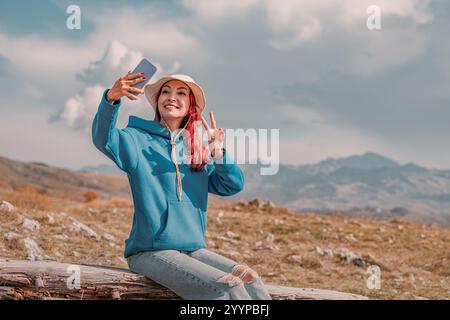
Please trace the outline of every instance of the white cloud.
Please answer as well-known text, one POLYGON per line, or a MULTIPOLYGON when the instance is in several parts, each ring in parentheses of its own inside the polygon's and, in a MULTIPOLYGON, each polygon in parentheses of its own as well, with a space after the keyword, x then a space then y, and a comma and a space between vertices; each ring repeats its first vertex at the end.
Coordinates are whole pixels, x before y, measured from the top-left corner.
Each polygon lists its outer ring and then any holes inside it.
MULTIPOLYGON (((201 61, 207 57, 207 52, 194 37, 185 30, 183 24, 179 25, 172 20, 161 20, 156 13, 150 14, 144 10, 136 9, 119 9, 115 8, 99 12, 92 10, 83 11, 84 17, 89 18, 89 14, 96 15, 90 17, 94 25, 95 32, 91 33, 81 44, 67 39, 47 38, 35 35, 9 35, 0 32, 0 55, 11 61, 14 75, 22 80, 20 84, 26 87, 34 97, 41 97, 46 105, 66 100, 68 95, 80 89, 79 83, 74 76, 84 70, 81 74, 86 84, 93 85, 100 83, 109 86, 113 84, 109 82, 133 67, 140 56, 145 56, 152 60, 162 60, 169 61, 169 69, 176 70, 180 68, 182 59, 197 61, 201 61), (115 47, 105 59, 102 66, 107 65, 111 69, 101 69, 98 60, 108 43, 115 47), (128 47, 137 50, 128 52, 128 47), (121 42, 111 42, 114 38, 121 42), (110 22, 113 15, 114 23, 110 22), (62 79, 65 84, 61 87, 62 79)), ((159 64, 159 72, 164 71, 159 64)))
POLYGON ((245 14, 256 4, 262 2, 259 0, 241 0, 237 1, 221 0, 183 0, 183 5, 187 8, 195 12, 198 17, 209 22, 213 22, 226 17, 231 16, 241 16, 245 14))
MULTIPOLYGON (((323 30, 338 27, 348 28, 359 33, 366 28, 365 22, 368 17, 366 10, 370 5, 374 5, 373 0, 334 0, 328 1, 306 0, 258 0, 232 1, 220 0, 216 1, 200 0, 184 0, 183 3, 185 7, 193 11, 200 19, 213 23, 234 16, 245 16, 256 8, 262 8, 266 13, 267 23, 273 33, 268 41, 271 46, 279 50, 288 50, 317 38, 321 35, 323 30)), ((375 4, 380 7, 383 19, 393 16, 411 19, 415 24, 423 24, 431 21, 433 17, 428 9, 431 0, 379 0, 375 4)))
MULTIPOLYGON (((62 122, 69 128, 77 131, 80 130, 86 133, 90 133, 92 119, 97 111, 100 100, 103 93, 106 88, 112 86, 118 77, 125 74, 136 65, 143 58, 142 52, 131 50, 120 42, 115 40, 108 45, 104 55, 101 59, 91 63, 82 71, 79 78, 87 86, 76 95, 66 100, 63 109, 50 118, 50 122, 62 122)), ((136 114, 147 107, 148 103, 141 94, 139 101, 129 101, 132 109, 136 114)), ((156 63, 158 70, 152 80, 156 80, 160 74, 165 73, 164 69, 160 64, 156 63)), ((181 63, 177 61, 169 69, 175 72, 181 67, 181 63)))
POLYGON ((118 76, 121 76, 125 74, 131 69, 138 64, 139 61, 143 58, 143 54, 139 51, 134 51, 129 49, 119 41, 115 40, 109 43, 104 55, 100 60, 90 63, 79 75, 81 80, 86 84, 93 84, 100 83, 104 85, 112 84, 118 76))
POLYGON ((131 48, 135 48, 147 55, 149 59, 163 57, 170 60, 180 59, 180 57, 186 57, 202 59, 206 54, 202 46, 192 34, 185 30, 184 21, 161 19, 158 14, 148 10, 134 10, 123 7, 118 15, 117 9, 113 9, 104 11, 100 14, 96 13, 91 18, 95 23, 96 31, 91 40, 94 43, 99 44, 103 47, 112 39, 118 39, 125 45, 131 48), (111 16, 117 16, 111 24, 111 16))
POLYGON ((0 33, 0 54, 8 58, 14 65, 16 72, 19 72, 28 77, 33 76, 37 76, 41 77, 45 74, 48 77, 60 78, 64 74, 72 73, 73 74, 79 70, 78 67, 86 61, 93 58, 93 52, 87 48, 78 45, 74 43, 69 43, 64 41, 41 38, 34 36, 17 36, 13 37, 0 33))
POLYGON ((88 87, 79 94, 74 97, 67 100, 64 107, 58 115, 51 120, 61 121, 66 124, 69 128, 77 130, 82 130, 88 134, 90 131, 91 122, 97 110, 102 94, 106 88, 98 85, 88 87))

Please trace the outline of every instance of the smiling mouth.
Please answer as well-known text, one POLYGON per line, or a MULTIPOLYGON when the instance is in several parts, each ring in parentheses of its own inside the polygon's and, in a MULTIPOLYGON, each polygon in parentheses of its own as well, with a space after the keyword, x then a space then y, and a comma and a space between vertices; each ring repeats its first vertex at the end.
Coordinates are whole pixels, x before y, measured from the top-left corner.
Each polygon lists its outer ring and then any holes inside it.
POLYGON ((168 105, 163 106, 167 109, 174 109, 172 108, 180 109, 180 107, 173 105, 170 104, 168 105))

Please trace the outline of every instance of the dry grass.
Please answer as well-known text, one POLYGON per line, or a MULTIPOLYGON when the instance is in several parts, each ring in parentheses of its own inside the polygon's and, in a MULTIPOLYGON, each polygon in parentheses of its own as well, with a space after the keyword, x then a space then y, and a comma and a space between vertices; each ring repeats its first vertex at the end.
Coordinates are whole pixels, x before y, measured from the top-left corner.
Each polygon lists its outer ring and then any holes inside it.
MULTIPOLYGON (((211 201, 209 207, 207 241, 210 249, 240 262, 247 263, 255 269, 267 283, 299 287, 311 287, 350 292, 365 295, 375 299, 417 299, 422 297, 434 299, 450 299, 450 228, 417 225, 399 220, 385 221, 375 221, 337 216, 333 217, 314 214, 295 215, 282 208, 270 207, 261 209, 250 205, 238 205, 222 201, 211 201), (363 259, 381 267, 381 290, 368 290, 366 283, 369 276, 366 269, 339 259, 336 254, 342 247, 362 255, 363 259), (333 251, 334 257, 323 257, 316 252, 315 246, 333 251), (220 210, 224 216, 218 220, 220 210), (235 233, 230 238, 228 231, 235 233)), ((126 262, 123 258, 124 242, 131 228, 133 207, 129 199, 115 198, 107 200, 97 198, 88 203, 60 200, 49 197, 50 207, 46 207, 37 196, 46 195, 0 189, 0 200, 8 200, 19 209, 13 213, 0 210, 0 257, 25 259, 25 251, 21 248, 19 238, 32 237, 44 250, 45 258, 62 262, 108 265, 126 268, 126 262), (90 227, 103 237, 100 241, 70 231, 71 216, 90 227), (39 233, 23 228, 19 218, 19 214, 38 221, 41 226, 39 233), (18 238, 7 241, 2 237, 8 230, 19 234, 18 238), (106 240, 105 234, 114 236, 114 240, 106 240)))

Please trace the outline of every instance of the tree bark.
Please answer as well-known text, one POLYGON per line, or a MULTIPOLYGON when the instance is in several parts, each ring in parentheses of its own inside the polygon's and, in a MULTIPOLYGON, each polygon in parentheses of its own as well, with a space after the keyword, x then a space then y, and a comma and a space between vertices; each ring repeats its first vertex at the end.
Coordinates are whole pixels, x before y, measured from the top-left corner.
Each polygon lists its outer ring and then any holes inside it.
MULTIPOLYGON (((0 259, 0 299, 84 299, 88 300, 99 299, 181 299, 170 290, 141 275, 136 274, 128 270, 124 269, 102 266, 68 264, 51 261, 32 261, 0 259)), ((297 288, 266 284, 268 290, 273 299, 316 300, 359 300, 368 298, 359 295, 328 290, 305 288, 297 288)))

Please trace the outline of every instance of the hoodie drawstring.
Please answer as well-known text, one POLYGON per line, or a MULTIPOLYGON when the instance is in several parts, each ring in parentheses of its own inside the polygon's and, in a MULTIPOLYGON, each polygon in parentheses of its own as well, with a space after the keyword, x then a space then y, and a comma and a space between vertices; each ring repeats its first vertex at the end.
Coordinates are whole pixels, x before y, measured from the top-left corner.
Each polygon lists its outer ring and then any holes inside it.
MULTIPOLYGON (((177 182, 177 190, 178 200, 181 201, 182 197, 182 192, 183 192, 182 188, 182 184, 180 172, 176 156, 176 143, 177 139, 186 127, 189 121, 189 118, 182 130, 179 131, 177 135, 173 138, 172 139, 172 134, 171 134, 171 159, 175 166, 177 182)), ((166 128, 170 133, 172 132, 164 119, 161 118, 161 121, 166 128)))

